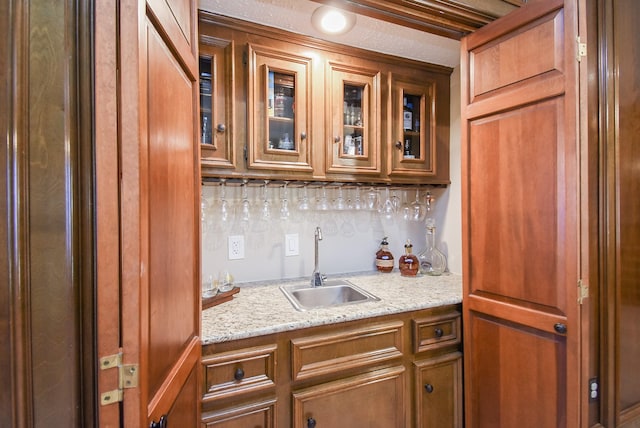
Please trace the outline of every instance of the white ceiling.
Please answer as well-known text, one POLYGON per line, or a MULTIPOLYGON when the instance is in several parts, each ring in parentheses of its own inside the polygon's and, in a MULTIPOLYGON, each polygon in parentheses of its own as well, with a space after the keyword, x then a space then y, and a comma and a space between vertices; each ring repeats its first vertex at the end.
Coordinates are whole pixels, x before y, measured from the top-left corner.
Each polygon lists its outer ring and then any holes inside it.
POLYGON ((450 39, 363 16, 358 16, 355 28, 346 34, 338 36, 328 36, 317 31, 311 24, 311 14, 321 4, 307 0, 199 0, 200 9, 215 13, 286 30, 334 42, 398 56, 450 67, 458 67, 459 61, 460 41, 450 39))

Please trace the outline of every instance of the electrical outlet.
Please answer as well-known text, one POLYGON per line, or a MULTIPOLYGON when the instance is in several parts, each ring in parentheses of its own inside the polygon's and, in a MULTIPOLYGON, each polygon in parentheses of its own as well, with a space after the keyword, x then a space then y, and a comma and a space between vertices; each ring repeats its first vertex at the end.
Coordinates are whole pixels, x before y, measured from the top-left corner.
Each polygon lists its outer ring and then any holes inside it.
POLYGON ((295 256, 299 255, 299 239, 298 234, 285 234, 285 256, 295 256))
POLYGON ((235 236, 229 236, 228 241, 228 256, 229 260, 233 260, 244 259, 245 255, 244 254, 244 235, 237 235, 235 236))

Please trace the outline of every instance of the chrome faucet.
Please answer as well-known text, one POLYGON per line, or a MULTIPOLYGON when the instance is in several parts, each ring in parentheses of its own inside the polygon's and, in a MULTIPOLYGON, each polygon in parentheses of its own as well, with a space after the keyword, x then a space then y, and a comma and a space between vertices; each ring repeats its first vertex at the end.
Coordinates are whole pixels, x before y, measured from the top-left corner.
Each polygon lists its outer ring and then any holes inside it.
POLYGON ((322 233, 320 227, 316 227, 315 232, 315 254, 314 252, 315 258, 315 265, 311 280, 311 286, 314 287, 322 286, 324 282, 325 276, 320 273, 319 268, 319 258, 318 243, 322 238, 322 233))

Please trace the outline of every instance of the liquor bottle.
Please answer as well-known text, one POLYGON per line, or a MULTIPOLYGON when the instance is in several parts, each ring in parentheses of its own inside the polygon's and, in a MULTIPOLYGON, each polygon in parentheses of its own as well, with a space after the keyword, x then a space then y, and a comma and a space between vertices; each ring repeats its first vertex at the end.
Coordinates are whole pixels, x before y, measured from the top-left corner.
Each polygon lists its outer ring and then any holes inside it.
POLYGON ((403 116, 403 128, 405 131, 409 131, 413 130, 413 107, 412 103, 407 101, 407 97, 404 97, 403 116))
POLYGON ((411 242, 408 238, 405 245, 405 253, 399 259, 399 269, 402 276, 410 276, 412 277, 417 275, 419 268, 419 263, 418 259, 412 252, 412 246, 411 242))
POLYGON ((376 257, 375 264, 378 271, 387 273, 393 271, 394 261, 393 254, 389 251, 387 237, 384 237, 381 242, 379 250, 376 253, 376 257))

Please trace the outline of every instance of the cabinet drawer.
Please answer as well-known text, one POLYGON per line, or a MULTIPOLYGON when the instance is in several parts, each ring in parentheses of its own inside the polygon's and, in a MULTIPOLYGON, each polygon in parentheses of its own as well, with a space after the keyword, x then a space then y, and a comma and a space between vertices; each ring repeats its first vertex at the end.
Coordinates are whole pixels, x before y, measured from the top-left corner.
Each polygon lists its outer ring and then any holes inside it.
POLYGON ((292 380, 299 380, 385 361, 402 356, 402 322, 398 321, 331 333, 324 334, 292 340, 292 380))
POLYGON ((203 383, 204 387, 203 396, 203 402, 207 402, 212 400, 231 397, 241 394, 272 388, 275 384, 276 344, 263 346, 250 348, 204 357, 202 361, 204 376, 203 383))
POLYGON ((437 349, 448 346, 459 344, 461 335, 460 314, 456 311, 437 316, 413 320, 413 343, 414 353, 418 353, 437 349))
POLYGON ((223 410, 212 412, 206 412, 202 414, 202 428, 240 428, 251 427, 272 428, 276 427, 276 398, 256 403, 251 403, 223 410))

